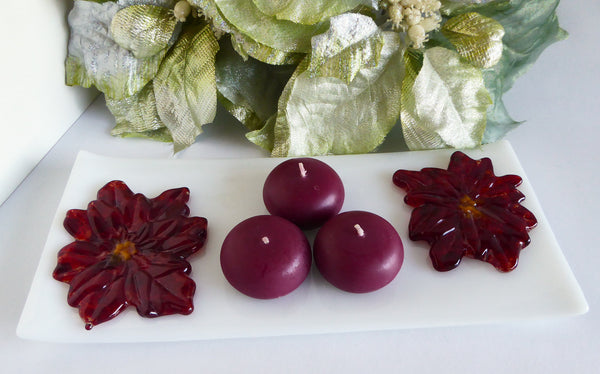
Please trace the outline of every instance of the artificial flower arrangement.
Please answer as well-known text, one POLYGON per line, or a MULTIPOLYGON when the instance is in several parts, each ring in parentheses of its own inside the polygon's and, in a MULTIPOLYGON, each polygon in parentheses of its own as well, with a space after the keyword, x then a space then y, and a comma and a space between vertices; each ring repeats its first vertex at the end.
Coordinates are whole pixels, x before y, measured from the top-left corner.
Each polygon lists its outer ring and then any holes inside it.
POLYGON ((204 125, 214 121, 218 102, 248 129, 247 138, 277 156, 365 153, 376 149, 395 125, 401 126, 405 144, 412 150, 448 147, 469 148, 498 140, 519 124, 511 118, 503 104, 502 96, 548 45, 565 37, 567 33, 559 27, 555 10, 560 0, 181 0, 76 0, 68 19, 71 32, 66 63, 66 80, 69 85, 94 86, 104 93, 107 105, 117 121, 112 135, 144 137, 173 143, 175 153, 190 146, 201 132, 204 125))

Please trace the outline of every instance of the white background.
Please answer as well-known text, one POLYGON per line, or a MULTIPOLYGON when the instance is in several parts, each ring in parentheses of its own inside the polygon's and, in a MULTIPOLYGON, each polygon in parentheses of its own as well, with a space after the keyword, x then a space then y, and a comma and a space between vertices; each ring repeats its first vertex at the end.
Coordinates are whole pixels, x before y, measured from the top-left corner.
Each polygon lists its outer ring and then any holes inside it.
MULTIPOLYGON (((490 373, 596 373, 600 364, 600 313, 598 309, 600 298, 598 223, 600 179, 597 152, 599 138, 600 102, 598 92, 600 85, 597 21, 600 16, 600 3, 587 0, 563 1, 559 9, 560 24, 570 33, 569 39, 551 46, 528 73, 520 78, 506 97, 507 106, 514 118, 528 121, 508 136, 525 170, 567 259, 588 300, 590 311, 583 316, 534 322, 376 332, 176 343, 128 344, 52 344, 20 340, 15 335, 15 329, 55 211, 77 152, 82 149, 102 154, 156 158, 170 158, 170 146, 138 140, 112 138, 108 133, 114 124, 101 98, 92 105, 0 208, 0 356, 2 371, 8 373, 60 373, 153 372, 310 373, 358 372, 459 373, 481 372, 490 373)), ((220 113, 215 125, 209 126, 193 147, 178 156, 185 158, 266 156, 262 151, 244 140, 242 127, 234 123, 227 114, 220 113)), ((51 90, 47 96, 14 104, 23 107, 48 108, 51 90)), ((390 140, 382 149, 391 152, 394 147, 390 140)), ((0 86, 4 96, 11 86, 0 86)), ((12 36, 25 29, 14 27, 12 36)), ((7 19, 16 16, 6 13, 7 19)), ((4 137, 4 144, 12 140, 4 137)), ((6 124, 2 118, 3 133, 6 124)))
POLYGON ((2 47, 2 58, 0 62, 0 135, 2 140, 0 148, 0 204, 4 201, 85 109, 98 92, 81 88, 67 87, 64 83, 64 65, 67 33, 66 12, 71 6, 72 1, 58 0, 30 0, 26 1, 5 1, 2 5, 3 16, 0 25, 0 39, 2 47))

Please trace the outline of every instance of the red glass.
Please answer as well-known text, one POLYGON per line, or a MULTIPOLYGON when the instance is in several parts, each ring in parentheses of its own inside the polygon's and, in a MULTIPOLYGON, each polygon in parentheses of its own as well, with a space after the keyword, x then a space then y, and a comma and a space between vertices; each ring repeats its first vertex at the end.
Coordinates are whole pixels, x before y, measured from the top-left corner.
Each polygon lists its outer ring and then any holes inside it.
POLYGON ((420 171, 397 170, 393 177, 393 182, 407 192, 405 202, 416 209, 412 211, 409 227, 410 240, 426 240, 431 247, 429 252, 434 268, 440 271, 447 271, 457 267, 464 256, 490 263, 501 272, 509 272, 517 267, 520 251, 530 243, 529 231, 538 224, 534 215, 519 203, 526 198, 516 187, 522 183, 522 178, 516 175, 495 176, 490 158, 475 160, 458 151, 452 154, 447 170, 436 168, 425 168, 420 171))
POLYGON ((134 306, 141 316, 148 317, 175 314, 190 314, 193 310, 193 298, 195 291, 195 283, 189 276, 191 268, 187 258, 202 248, 207 238, 207 219, 200 217, 190 217, 188 208, 189 190, 185 188, 172 189, 164 192, 154 199, 149 199, 141 194, 134 194, 122 181, 112 181, 100 189, 95 200, 90 202, 86 210, 69 210, 64 221, 64 228, 76 239, 58 252, 58 262, 53 274, 54 279, 70 284, 67 300, 70 306, 78 308, 87 329, 113 318, 130 305, 134 306))

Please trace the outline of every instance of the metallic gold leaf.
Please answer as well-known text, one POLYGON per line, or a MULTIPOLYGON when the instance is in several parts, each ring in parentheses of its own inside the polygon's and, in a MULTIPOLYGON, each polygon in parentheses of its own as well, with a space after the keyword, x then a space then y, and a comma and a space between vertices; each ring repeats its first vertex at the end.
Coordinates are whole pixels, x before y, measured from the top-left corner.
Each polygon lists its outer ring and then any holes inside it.
MULTIPOLYGON (((246 0, 214 0, 214 1, 225 20, 236 28, 242 33, 256 42, 277 50, 285 52, 307 53, 311 50, 310 40, 312 36, 321 33, 327 29, 327 23, 323 22, 312 25, 304 25, 285 20, 280 20, 264 13, 259 10, 252 1, 246 0)), ((199 0, 192 0, 193 3, 199 0)))
POLYGON ((330 29, 325 33, 312 38, 312 49, 308 70, 312 77, 335 77, 343 80, 347 83, 351 82, 359 71, 364 68, 372 68, 377 66, 384 41, 382 34, 375 23, 370 17, 353 13, 348 13, 330 18, 330 29))
POLYGON ((214 0, 187 0, 190 4, 198 8, 198 12, 206 17, 207 19, 212 21, 212 25, 218 32, 227 33, 231 33, 238 32, 223 16, 217 6, 214 0))
POLYGON ((444 36, 453 44, 460 55, 475 66, 483 68, 489 68, 495 65, 499 61, 502 56, 503 48, 502 38, 505 32, 501 24, 493 19, 474 12, 469 12, 454 17, 448 20, 444 25, 441 30, 444 36))
MULTIPOLYGON (((271 149, 272 155, 278 154, 282 154, 289 149, 289 144, 290 128, 287 121, 287 113, 286 108, 292 94, 292 91, 299 76, 308 70, 309 58, 304 58, 297 66, 284 88, 279 98, 278 102, 277 113, 275 117, 275 123, 270 123, 269 127, 264 126, 262 133, 263 136, 267 136, 268 142, 272 144, 271 149), (274 152, 276 148, 278 151, 274 152)), ((251 136, 246 136, 249 140, 254 142, 255 137, 251 136)), ((262 146, 260 141, 257 145, 262 146)))
POLYGON ((212 122, 216 114, 216 104, 217 100, 215 70, 215 56, 218 50, 219 46, 209 25, 192 24, 184 28, 179 39, 171 49, 165 58, 154 80, 154 89, 158 114, 165 125, 170 131, 173 139, 175 152, 182 150, 193 143, 197 135, 201 133, 201 126, 208 123, 212 122))
POLYGON ((504 45, 502 56, 497 64, 491 68, 484 70, 484 80, 487 88, 495 103, 488 108, 486 130, 484 134, 483 143, 495 142, 520 124, 511 118, 504 105, 502 95, 512 87, 517 78, 521 76, 532 66, 543 51, 550 45, 567 37, 567 32, 560 27, 556 11, 560 0, 496 0, 494 1, 485 1, 475 4, 466 4, 444 1, 442 11, 445 16, 450 17, 473 11, 494 19, 504 26, 505 34, 502 40, 504 45))
MULTIPOLYGON (((509 10, 512 6, 515 0, 446 0, 441 2, 441 6, 440 11, 442 15, 450 17, 460 14, 470 12, 476 12, 483 14, 480 10, 490 6, 499 12, 503 12, 509 10)), ((547 1, 545 0, 522 0, 529 3, 530 3, 547 1)))
POLYGON ((116 43, 122 47, 132 52, 136 58, 145 58, 153 56, 162 50, 168 47, 172 38, 177 22, 171 9, 152 5, 132 5, 124 8, 117 12, 112 20, 110 27, 110 33, 116 43))
POLYGON ((120 100, 115 100, 110 98, 106 98, 106 102, 107 106, 115 118, 116 122, 116 126, 111 132, 112 135, 124 136, 122 134, 141 133, 158 130, 165 127, 158 114, 156 107, 156 102, 152 83, 150 83, 136 94, 120 100))
POLYGON ((257 42, 243 34, 239 33, 233 34, 232 43, 236 51, 245 59, 251 57, 265 63, 273 65, 296 65, 305 55, 304 53, 286 52, 272 48, 257 42))
POLYGON ((277 19, 293 21, 293 22, 307 25, 311 25, 325 20, 333 16, 338 15, 353 9, 365 3, 365 1, 359 0, 313 0, 309 1, 303 0, 252 0, 258 9, 265 14, 276 17, 277 19))
POLYGON ((364 153, 372 151, 380 144, 397 121, 400 111, 400 86, 404 73, 402 58, 405 48, 397 32, 383 32, 384 42, 379 63, 375 68, 362 68, 350 84, 333 77, 311 77, 309 72, 305 71, 307 64, 301 63, 296 74, 290 80, 280 99, 278 115, 274 131, 274 141, 273 156, 319 155, 326 154, 364 153))
POLYGON ((160 6, 164 8, 172 9, 178 0, 118 0, 117 2, 123 7, 135 5, 151 5, 160 6))
POLYGON ((484 85, 481 70, 463 61, 456 52, 440 47, 429 48, 424 54, 421 68, 415 75, 419 63, 418 58, 408 56, 407 73, 402 88, 401 119, 404 138, 409 149, 414 150, 450 147, 459 148, 472 148, 481 144, 486 122, 486 113, 488 106, 492 103, 489 94, 484 85))
POLYGON ((236 104, 231 101, 220 92, 218 90, 217 95, 218 102, 234 117, 251 131, 259 129, 263 126, 263 122, 257 115, 251 107, 244 105, 246 103, 236 104))
POLYGON ((156 130, 152 130, 141 132, 123 132, 118 135, 124 138, 140 138, 149 139, 155 141, 166 142, 164 143, 170 142, 169 143, 173 141, 170 132, 165 126, 156 130))
POLYGON ((198 7, 203 14, 212 21, 213 28, 219 32, 231 34, 231 42, 234 48, 245 60, 251 57, 263 62, 274 65, 278 65, 297 64, 304 57, 304 53, 285 51, 268 46, 257 41, 242 32, 228 21, 218 9, 214 0, 190 0, 191 3, 198 7))
POLYGON ((220 42, 220 49, 215 63, 217 88, 220 94, 219 101, 227 110, 250 130, 260 129, 268 118, 277 112, 277 105, 278 99, 286 83, 294 70, 294 66, 274 66, 252 59, 245 60, 232 48, 229 38, 222 38, 220 42))
POLYGON ((260 129, 246 133, 246 138, 250 141, 271 153, 273 149, 274 145, 274 128, 276 121, 277 115, 275 114, 266 120, 264 126, 260 129))
POLYGON ((68 55, 66 61, 66 84, 71 85, 80 85, 86 87, 94 86, 110 98, 118 100, 132 95, 140 91, 156 74, 167 50, 161 51, 152 57, 141 59, 136 58, 132 53, 115 43, 108 31, 114 15, 122 8, 115 2, 98 3, 87 1, 76 1, 68 18, 71 34, 68 47, 68 55))

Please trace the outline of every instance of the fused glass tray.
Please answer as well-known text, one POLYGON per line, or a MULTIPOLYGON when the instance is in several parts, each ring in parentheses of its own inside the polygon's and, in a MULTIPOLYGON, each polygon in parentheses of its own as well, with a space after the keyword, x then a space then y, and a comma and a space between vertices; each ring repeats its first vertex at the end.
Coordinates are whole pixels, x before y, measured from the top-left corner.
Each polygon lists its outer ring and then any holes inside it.
MULTIPOLYGON (((532 243, 522 251, 518 267, 510 273, 500 273, 489 264, 465 258, 457 269, 443 273, 434 270, 429 260, 427 243, 409 241, 407 229, 411 208, 403 203, 405 192, 392 184, 392 175, 398 168, 418 170, 424 167, 447 167, 452 150, 319 157, 337 170, 345 185, 346 198, 342 211, 366 210, 380 215, 392 223, 402 237, 405 247, 404 265, 395 280, 383 289, 367 294, 351 294, 338 290, 326 282, 314 267, 306 281, 292 293, 276 300, 258 300, 242 295, 228 284, 220 269, 219 254, 222 241, 231 228, 244 219, 267 212, 262 201, 262 186, 267 175, 282 159, 243 159, 153 160, 113 158, 82 152, 77 157, 49 233, 17 331, 22 338, 46 341, 77 342, 131 342, 170 341, 328 333, 522 321, 582 314, 589 309, 584 296, 564 257, 522 168, 509 143, 504 141, 464 152, 473 158, 491 157, 496 175, 518 174, 525 180, 519 188, 527 197, 522 204, 535 214, 540 224, 530 232, 532 243), (176 315, 151 319, 141 318, 132 306, 116 318, 86 331, 76 309, 69 307, 66 301, 68 285, 55 281, 51 276, 59 249, 73 240, 61 226, 67 209, 84 209, 104 184, 115 179, 123 180, 134 191, 153 198, 166 189, 187 186, 191 192, 190 205, 191 215, 207 217, 209 224, 209 237, 203 254, 191 258, 192 276, 197 286, 194 312, 187 316, 176 315)), ((306 234, 312 241, 313 231, 306 234)))

